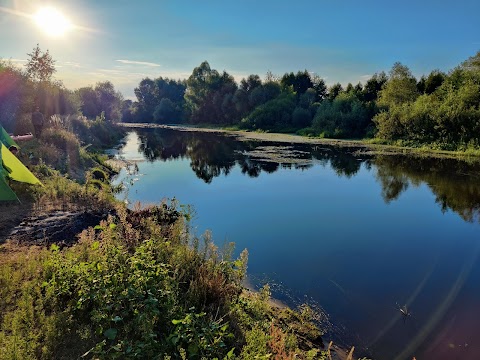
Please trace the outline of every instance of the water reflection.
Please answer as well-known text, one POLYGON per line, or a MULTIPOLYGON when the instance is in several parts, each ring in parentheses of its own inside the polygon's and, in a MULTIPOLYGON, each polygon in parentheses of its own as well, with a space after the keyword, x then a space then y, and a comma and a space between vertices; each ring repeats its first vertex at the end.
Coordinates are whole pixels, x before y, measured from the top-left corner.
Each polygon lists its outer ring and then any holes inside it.
POLYGON ((396 199, 411 186, 427 185, 435 196, 435 200, 443 212, 450 209, 457 213, 465 220, 471 222, 480 222, 480 192, 479 179, 480 169, 478 165, 450 159, 432 159, 395 156, 377 156, 374 161, 377 171, 377 178, 382 187, 382 196, 387 203, 396 199))
POLYGON ((480 206, 479 165, 451 159, 418 158, 395 155, 372 156, 363 154, 356 148, 350 148, 346 151, 332 146, 289 145, 270 143, 266 144, 256 141, 239 141, 234 137, 205 132, 185 132, 166 129, 145 129, 138 132, 140 143, 139 150, 147 161, 166 161, 186 158, 190 160, 190 166, 196 176, 206 183, 211 183, 215 177, 228 175, 237 164, 240 168, 242 173, 253 178, 258 177, 262 172, 273 173, 281 168, 308 169, 315 163, 332 168, 339 177, 351 178, 355 176, 363 164, 368 170, 374 165, 376 172, 376 178, 381 186, 381 194, 386 204, 396 200, 411 186, 417 187, 425 183, 431 190, 442 211, 452 210, 461 216, 465 221, 480 221, 480 206))

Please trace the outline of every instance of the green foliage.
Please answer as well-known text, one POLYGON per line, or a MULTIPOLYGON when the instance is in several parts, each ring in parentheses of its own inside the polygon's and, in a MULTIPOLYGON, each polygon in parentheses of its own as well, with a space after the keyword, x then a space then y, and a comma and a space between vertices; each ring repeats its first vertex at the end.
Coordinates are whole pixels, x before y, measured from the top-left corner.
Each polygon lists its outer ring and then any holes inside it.
POLYGON ((391 107, 389 106, 400 105, 409 102, 413 102, 418 97, 417 82, 407 67, 398 62, 393 65, 393 66, 389 74, 389 78, 380 93, 378 102, 380 106, 391 107))
POLYGON ((415 101, 410 101, 399 103, 391 103, 388 109, 376 115, 374 121, 378 129, 377 137, 389 140, 400 140, 407 141, 411 145, 428 143, 435 148, 447 150, 453 150, 470 147, 479 143, 480 115, 480 78, 475 71, 469 69, 458 68, 453 71, 443 80, 444 75, 437 72, 431 72, 430 95, 425 89, 425 94, 416 98, 415 101))
POLYGON ((121 120, 122 115, 123 97, 120 93, 116 91, 113 85, 110 81, 105 81, 103 82, 98 82, 93 89, 91 86, 78 89, 75 93, 81 102, 81 110, 83 115, 90 119, 94 119, 98 117, 103 113, 104 118, 110 121, 115 122, 121 120))
POLYGON ((188 245, 181 219, 175 207, 155 207, 137 218, 131 217, 124 209, 118 208, 118 218, 101 224, 96 229, 83 233, 80 243, 62 251, 54 245, 49 253, 42 251, 39 257, 20 257, 0 266, 0 315, 0 347, 7 350, 13 360, 15 354, 23 354, 25 358, 41 358, 37 354, 46 353, 45 358, 54 358, 67 351, 70 358, 86 353, 88 358, 157 358, 159 354, 179 354, 183 351, 190 358, 231 356, 234 340, 227 322, 223 320, 228 310, 224 308, 239 292, 244 273, 246 257, 228 261, 228 253, 221 255, 206 238, 205 248, 196 250, 188 245), (198 284, 208 286, 208 292, 199 291, 198 284), (65 348, 71 341, 77 344, 73 349, 65 348), (19 289, 13 281, 18 281, 25 286, 19 289), (24 319, 17 326, 14 319, 24 319), (46 341, 46 336, 51 336, 53 341, 46 341), (172 216, 178 220, 165 221, 172 216))
POLYGON ((312 121, 312 117, 310 111, 301 107, 296 107, 292 115, 292 123, 294 127, 299 128, 304 128, 310 126, 312 121))
POLYGON ((313 87, 313 83, 310 75, 308 71, 304 70, 305 71, 299 71, 295 75, 293 72, 284 74, 280 81, 281 85, 285 88, 292 87, 294 92, 298 95, 304 94, 308 89, 313 87))
POLYGON ((318 134, 322 134, 325 137, 361 137, 365 135, 367 127, 369 124, 369 118, 367 109, 355 95, 350 93, 342 93, 332 101, 327 100, 322 102, 319 107, 314 118, 312 126, 318 134))
POLYGON ((295 108, 295 95, 286 93, 258 107, 248 116, 242 120, 242 127, 250 129, 260 129, 264 130, 281 127, 287 127, 292 125, 292 114, 295 108))
POLYGON ((0 60, 0 82, 5 90, 0 92, 0 124, 9 132, 14 131, 16 124, 16 120, 26 111, 31 109, 33 105, 33 91, 27 79, 20 70, 11 63, 0 60))
POLYGON ((201 357, 212 358, 224 355, 227 349, 226 341, 233 339, 233 334, 228 331, 228 324, 223 324, 218 321, 209 321, 206 317, 206 312, 196 313, 192 307, 183 319, 173 319, 171 324, 175 325, 173 332, 169 335, 168 339, 177 350, 186 349, 187 358, 197 358, 201 357))
POLYGON ((224 71, 221 75, 217 70, 209 68, 211 67, 205 60, 200 66, 196 67, 187 81, 187 87, 185 93, 186 106, 193 123, 227 124, 232 123, 235 118, 233 97, 237 89, 237 85, 233 77, 224 71))

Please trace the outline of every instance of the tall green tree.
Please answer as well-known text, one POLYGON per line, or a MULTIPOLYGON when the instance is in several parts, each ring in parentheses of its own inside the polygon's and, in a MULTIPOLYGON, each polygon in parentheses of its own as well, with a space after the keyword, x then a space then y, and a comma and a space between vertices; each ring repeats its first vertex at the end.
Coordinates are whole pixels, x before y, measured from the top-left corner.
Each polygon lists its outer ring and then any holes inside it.
POLYGON ((368 102, 372 102, 376 101, 378 97, 380 92, 388 79, 384 71, 374 74, 371 78, 367 80, 363 89, 363 97, 364 101, 368 102))
POLYGON ((390 107, 388 106, 399 105, 408 102, 413 102, 419 95, 417 88, 417 81, 407 66, 403 65, 399 62, 396 62, 393 66, 389 74, 388 80, 383 88, 380 92, 378 103, 382 106, 390 107))
POLYGON ((344 91, 342 85, 339 83, 335 83, 337 84, 333 84, 328 90, 328 99, 331 101, 333 101, 338 95, 344 91))
POLYGON ((234 101, 234 95, 238 87, 233 77, 224 71, 221 75, 216 69, 211 69, 208 62, 204 61, 197 67, 193 70, 192 74, 187 81, 187 87, 185 93, 186 106, 194 123, 211 123, 224 124, 233 122, 236 118, 232 113, 236 107, 234 101))
POLYGON ((158 88, 155 83, 155 81, 149 78, 145 78, 140 81, 138 86, 134 90, 138 103, 139 112, 142 114, 142 121, 151 121, 153 118, 153 113, 155 108, 158 104, 158 88))

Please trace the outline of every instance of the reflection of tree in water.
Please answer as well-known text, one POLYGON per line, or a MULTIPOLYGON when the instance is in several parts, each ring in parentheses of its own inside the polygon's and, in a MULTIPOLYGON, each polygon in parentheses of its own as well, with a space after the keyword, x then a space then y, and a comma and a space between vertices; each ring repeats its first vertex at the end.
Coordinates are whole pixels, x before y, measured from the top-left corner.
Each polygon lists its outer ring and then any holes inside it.
POLYGON ((433 159, 415 158, 400 156, 379 156, 373 161, 377 168, 377 178, 382 187, 382 195, 385 201, 389 202, 398 198, 402 192, 406 190, 410 184, 416 186, 425 183, 436 197, 436 201, 444 212, 450 209, 459 214, 465 221, 480 221, 480 165, 449 159, 433 159))
MULTIPOLYGON (((281 163, 274 160, 268 160, 248 155, 253 151, 262 148, 271 148, 276 146, 285 149, 285 144, 268 143, 268 145, 255 141, 238 141, 234 138, 210 133, 177 131, 168 129, 144 129, 138 133, 141 140, 140 149, 148 161, 162 160, 164 161, 186 157, 191 160, 191 168, 198 177, 209 183, 216 177, 228 174, 237 163, 243 174, 253 177, 258 177, 262 171, 272 173, 281 168, 293 168, 297 170, 306 170, 312 167, 312 163, 305 162, 293 163, 281 163)), ((360 168, 361 161, 356 158, 352 154, 338 151, 333 148, 313 148, 308 145, 291 145, 290 149, 294 158, 309 161, 313 158, 325 161, 325 165, 329 163, 338 175, 350 177, 356 174, 360 168)))
POLYGON ((332 168, 338 176, 346 176, 348 179, 357 174, 360 169, 362 162, 362 160, 352 154, 352 153, 344 151, 339 151, 333 148, 321 147, 314 147, 312 153, 313 156, 325 165, 329 163, 332 168))
MULTIPOLYGON (((427 184, 436 197, 436 201, 443 211, 450 209, 456 212, 466 221, 480 221, 480 166, 449 159, 434 159, 414 158, 397 155, 370 157, 362 160, 355 155, 357 149, 349 149, 349 151, 339 151, 337 147, 300 145, 290 145, 291 150, 302 156, 302 160, 316 159, 324 166, 331 166, 338 176, 353 177, 360 169, 363 162, 368 169, 373 163, 376 167, 376 177, 382 188, 382 196, 387 203, 395 200, 412 185, 417 186, 423 183, 427 184)), ((310 168, 312 164, 304 161, 297 163, 280 163, 248 155, 256 150, 279 145, 285 150, 285 144, 268 144, 252 141, 239 141, 232 137, 209 133, 193 132, 184 132, 166 129, 149 129, 138 132, 141 139, 140 150, 150 162, 159 159, 164 161, 180 158, 188 158, 192 169, 198 177, 209 183, 216 177, 229 174, 237 163, 241 172, 251 177, 258 177, 262 171, 272 173, 281 168, 293 168, 303 170, 310 168)))
POLYGON ((187 149, 187 142, 180 132, 169 132, 168 136, 164 136, 163 131, 144 130, 146 131, 137 132, 141 141, 138 151, 142 152, 147 160, 152 162, 158 159, 165 161, 168 160, 182 158, 186 155, 187 149))

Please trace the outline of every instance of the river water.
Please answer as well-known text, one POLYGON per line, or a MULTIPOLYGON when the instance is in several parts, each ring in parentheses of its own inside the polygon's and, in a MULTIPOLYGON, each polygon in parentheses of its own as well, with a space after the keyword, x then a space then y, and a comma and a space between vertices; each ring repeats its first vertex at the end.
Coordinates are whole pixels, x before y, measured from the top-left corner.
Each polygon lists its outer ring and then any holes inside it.
POLYGON ((237 255, 245 248, 249 250, 248 281, 257 289, 268 282, 273 296, 293 307, 306 302, 319 311, 327 337, 344 346, 356 345, 356 354, 369 355, 376 359, 473 359, 480 359, 480 215, 480 166, 463 161, 417 158, 395 155, 373 156, 354 148, 341 149, 332 146, 246 141, 219 134, 158 129, 142 129, 129 132, 124 145, 118 149, 116 156, 138 163, 138 172, 123 170, 115 181, 128 185, 119 198, 133 204, 138 201, 144 204, 159 203, 162 199, 175 198, 182 204, 191 204, 197 213, 192 224, 198 236, 210 229, 217 246, 234 241, 237 255))

